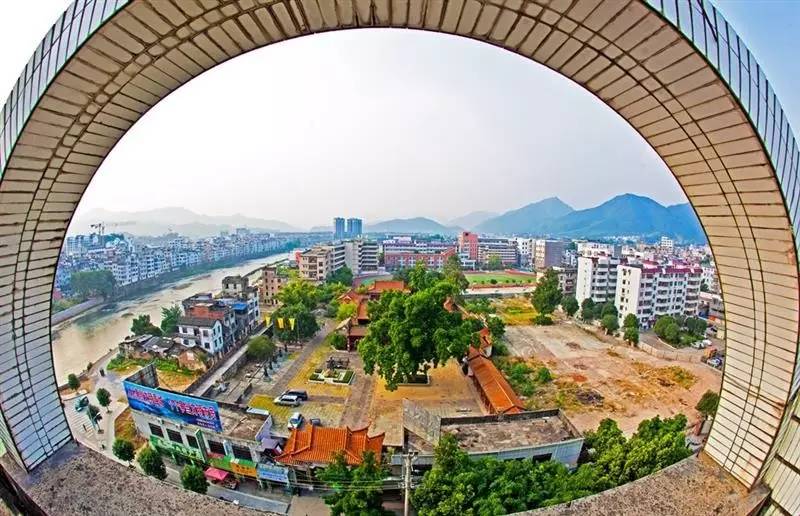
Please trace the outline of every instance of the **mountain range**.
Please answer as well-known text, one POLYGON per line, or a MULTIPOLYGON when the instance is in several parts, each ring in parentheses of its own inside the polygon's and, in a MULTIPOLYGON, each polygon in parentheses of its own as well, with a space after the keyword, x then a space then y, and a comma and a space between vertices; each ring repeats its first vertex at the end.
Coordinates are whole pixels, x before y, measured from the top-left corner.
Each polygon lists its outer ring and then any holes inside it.
MULTIPOLYGON (((621 236, 656 238, 664 235, 683 242, 705 242, 705 235, 692 208, 688 203, 665 206, 647 197, 624 193, 592 208, 576 210, 555 196, 548 198, 500 214, 484 211, 477 211, 450 220, 444 224, 430 218, 422 217, 392 219, 365 224, 365 233, 412 233, 454 235, 464 230, 473 230, 480 233, 500 235, 525 235, 573 238, 597 238, 621 236)), ((205 237, 240 227, 271 232, 292 232, 304 231, 283 221, 250 217, 242 215, 217 216, 201 215, 183 208, 170 207, 139 212, 116 212, 100 209, 90 211, 77 217, 70 226, 70 233, 91 233, 91 224, 103 221, 107 232, 124 232, 136 235, 159 235, 172 232, 195 238, 205 237)), ((311 231, 332 231, 331 226, 314 226, 311 231)))

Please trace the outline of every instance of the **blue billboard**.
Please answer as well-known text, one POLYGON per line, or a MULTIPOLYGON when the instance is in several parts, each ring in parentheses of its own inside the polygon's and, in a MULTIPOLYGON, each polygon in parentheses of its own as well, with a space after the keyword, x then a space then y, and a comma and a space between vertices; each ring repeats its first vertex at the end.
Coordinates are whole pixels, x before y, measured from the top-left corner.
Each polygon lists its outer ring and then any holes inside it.
POLYGON ((124 380, 123 384, 130 407, 141 412, 216 431, 221 433, 222 427, 218 404, 214 401, 148 387, 130 382, 124 380))

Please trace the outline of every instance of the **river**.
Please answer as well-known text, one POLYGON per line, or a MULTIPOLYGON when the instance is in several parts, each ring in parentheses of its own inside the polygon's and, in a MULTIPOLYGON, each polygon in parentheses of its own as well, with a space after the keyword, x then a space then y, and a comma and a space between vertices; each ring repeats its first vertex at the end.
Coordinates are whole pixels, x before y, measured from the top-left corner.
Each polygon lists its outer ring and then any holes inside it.
POLYGON ((222 280, 225 276, 249 273, 262 265, 288 259, 289 252, 247 261, 232 267, 223 268, 187 277, 165 284, 161 289, 130 299, 120 301, 98 310, 94 310, 55 327, 52 332, 52 344, 55 370, 58 383, 65 383, 68 373, 77 373, 85 369, 89 361, 96 361, 118 345, 121 340, 130 334, 131 319, 141 314, 149 314, 154 324, 159 325, 161 318, 161 307, 173 305, 198 292, 217 292, 221 290, 222 280))

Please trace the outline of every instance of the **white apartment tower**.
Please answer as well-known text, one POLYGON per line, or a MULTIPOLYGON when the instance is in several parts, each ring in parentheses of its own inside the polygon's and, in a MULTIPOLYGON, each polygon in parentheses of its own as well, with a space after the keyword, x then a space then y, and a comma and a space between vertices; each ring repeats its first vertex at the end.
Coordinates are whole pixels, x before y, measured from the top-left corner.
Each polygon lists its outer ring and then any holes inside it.
POLYGON ((646 264, 620 265, 618 269, 618 278, 615 295, 615 302, 621 321, 628 314, 636 314, 642 328, 650 328, 658 317, 664 315, 677 315, 696 316, 698 311, 702 269, 698 267, 675 265, 646 264))
POLYGON ((577 276, 575 287, 575 296, 579 303, 585 299, 590 298, 597 303, 603 303, 614 299, 617 286, 617 268, 620 263, 620 259, 614 256, 599 255, 595 256, 578 256, 577 276))

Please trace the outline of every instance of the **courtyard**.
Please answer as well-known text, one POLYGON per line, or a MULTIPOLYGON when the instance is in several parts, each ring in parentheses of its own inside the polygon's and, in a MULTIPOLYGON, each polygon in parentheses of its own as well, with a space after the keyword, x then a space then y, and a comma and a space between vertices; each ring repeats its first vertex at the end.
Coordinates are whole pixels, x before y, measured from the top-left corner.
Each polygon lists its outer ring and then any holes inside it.
POLYGON ((641 420, 656 416, 669 417, 679 413, 685 414, 691 425, 700 418, 694 406, 706 390, 718 391, 721 383, 720 372, 700 362, 672 361, 655 357, 569 321, 550 326, 510 326, 506 328, 506 339, 510 357, 495 358, 496 361, 522 362, 533 368, 548 367, 553 377, 552 381, 535 389, 535 393, 523 399, 531 409, 560 407, 564 410, 574 425, 582 432, 595 429, 603 418, 614 418, 626 434, 633 433, 641 420))

